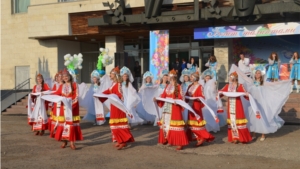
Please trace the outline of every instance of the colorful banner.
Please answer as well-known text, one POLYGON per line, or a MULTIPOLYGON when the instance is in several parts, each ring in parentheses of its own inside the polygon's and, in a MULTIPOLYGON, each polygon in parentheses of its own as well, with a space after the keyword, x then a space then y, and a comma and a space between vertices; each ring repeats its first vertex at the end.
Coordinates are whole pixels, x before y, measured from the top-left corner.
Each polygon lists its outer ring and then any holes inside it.
POLYGON ((231 26, 215 27, 199 28, 195 28, 194 31, 194 39, 211 39, 228 38, 232 38, 253 37, 273 36, 286 35, 291 35, 300 34, 300 22, 289 22, 287 23, 279 23, 267 24, 253 25, 231 26))
POLYGON ((158 84, 159 82, 159 75, 160 77, 162 71, 166 69, 168 70, 169 68, 169 31, 167 30, 157 30, 155 31, 150 31, 150 42, 149 61, 150 61, 149 66, 150 71, 154 76, 155 83, 158 84))

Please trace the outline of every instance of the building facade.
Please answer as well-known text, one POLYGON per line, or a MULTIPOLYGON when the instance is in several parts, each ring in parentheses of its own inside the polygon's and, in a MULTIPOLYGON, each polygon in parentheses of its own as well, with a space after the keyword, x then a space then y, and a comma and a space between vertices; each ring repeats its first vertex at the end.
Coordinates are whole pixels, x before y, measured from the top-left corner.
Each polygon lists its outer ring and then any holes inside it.
MULTIPOLYGON (((214 54, 217 58, 218 62, 219 82, 226 82, 230 64, 235 62, 232 57, 235 51, 237 38, 212 38, 194 39, 195 28, 204 28, 220 26, 260 24, 291 22, 299 22, 299 5, 293 1, 287 2, 283 5, 294 7, 284 10, 274 11, 273 7, 278 6, 279 1, 260 0, 253 4, 254 9, 248 14, 239 14, 237 7, 238 3, 234 0, 219 0, 216 5, 203 0, 164 0, 157 16, 153 14, 145 20, 147 9, 143 0, 133 0, 119 1, 125 3, 121 14, 111 14, 107 17, 109 9, 103 2, 114 3, 113 12, 118 7, 122 6, 112 0, 25 0, 21 1, 15 0, 2 0, 1 5, 1 14, 2 18, 1 29, 1 49, 1 72, 1 90, 10 90, 25 80, 31 77, 31 87, 35 82, 35 77, 39 72, 46 77, 53 77, 57 71, 64 68, 64 54, 74 54, 83 53, 83 69, 79 71, 78 82, 90 82, 90 73, 95 69, 100 47, 104 47, 110 50, 109 55, 126 61, 125 65, 132 69, 134 61, 139 61, 142 67, 142 73, 149 69, 149 30, 169 30, 170 35, 169 46, 169 54, 170 66, 176 58, 188 60, 192 57, 196 59, 201 70, 204 70, 204 65, 210 55, 214 54), (272 6, 270 10, 266 5, 272 6), (125 16, 125 20, 120 16, 125 16)), ((106 66, 107 73, 115 65, 106 66)), ((294 39, 299 38, 298 34, 294 35, 294 39)), ((244 43, 247 47, 247 39, 244 43)))

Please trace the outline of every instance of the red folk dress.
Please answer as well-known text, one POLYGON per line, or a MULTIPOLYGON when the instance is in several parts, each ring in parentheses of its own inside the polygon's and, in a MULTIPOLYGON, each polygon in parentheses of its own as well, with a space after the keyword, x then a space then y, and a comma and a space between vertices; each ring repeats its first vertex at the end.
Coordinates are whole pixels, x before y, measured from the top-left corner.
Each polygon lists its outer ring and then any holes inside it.
MULTIPOLYGON (((228 130, 228 141, 231 142, 236 140, 242 143, 246 143, 251 141, 253 139, 252 138, 248 129, 246 125, 248 121, 246 118, 243 107, 242 101, 240 97, 229 97, 228 100, 227 118, 228 130), (238 130, 232 130, 232 126, 231 121, 234 120, 237 127, 233 126, 238 130), (230 118, 233 117, 235 116, 235 118, 230 118)), ((227 84, 224 88, 219 91, 226 92, 246 92, 242 84, 238 84, 236 88, 232 85, 231 84, 227 84)), ((220 95, 221 98, 224 95, 220 95)), ((247 96, 245 98, 248 100, 247 96)))
MULTIPOLYGON (((35 85, 33 88, 32 93, 36 93, 50 90, 50 88, 45 82, 42 89, 40 85, 35 85)), ((48 120, 48 123, 44 123, 46 124, 42 124, 42 129, 40 130, 47 130, 49 125, 49 124, 48 125, 49 122, 48 120)), ((33 96, 31 96, 33 102, 35 103, 36 101, 36 96, 31 95, 33 96)), ((48 103, 46 100, 45 105, 45 109, 48 110, 48 103)), ((35 131, 33 128, 34 123, 30 123, 28 124, 32 126, 32 130, 35 131)))
MULTIPOLYGON (((59 116, 53 116, 52 119, 55 123, 58 119, 58 125, 55 134, 55 139, 59 141, 62 140, 71 141, 73 142, 79 140, 83 140, 83 138, 80 126, 79 106, 78 99, 78 91, 77 84, 74 82, 72 85, 72 89, 71 87, 64 84, 60 85, 57 91, 52 94, 57 95, 64 97, 73 99, 72 100, 72 113, 73 117, 72 124, 70 124, 68 135, 63 137, 63 133, 65 128, 65 124, 64 107, 63 103, 61 103, 60 112, 59 116), (73 87, 73 92, 72 90, 73 87)), ((53 114, 57 115, 56 113, 56 109, 54 109, 54 113, 53 114)))
MULTIPOLYGON (((163 102, 161 101, 157 101, 159 108, 160 106, 163 110, 162 117, 160 124, 160 128, 159 132, 158 143, 164 144, 167 141, 169 145, 180 146, 184 146, 189 144, 188 138, 185 131, 185 123, 183 119, 183 111, 184 109, 179 105, 172 104, 163 102)), ((164 91, 161 95, 160 97, 162 98, 181 99, 182 100, 183 98, 181 86, 179 85, 176 86, 178 90, 178 97, 176 98, 175 95, 175 88, 173 85, 169 84, 170 85, 167 85, 164 91)))
MULTIPOLYGON (((55 126, 56 122, 57 121, 52 120, 54 116, 55 118, 56 116, 56 112, 57 104, 55 103, 53 103, 52 108, 52 110, 50 114, 50 118, 49 123, 51 124, 49 129, 50 133, 50 137, 53 138, 54 138, 55 134, 53 133, 54 131, 55 126)), ((59 89, 60 85, 60 84, 56 82, 53 87, 52 90, 53 91, 57 91, 59 89)))
MULTIPOLYGON (((112 139, 113 141, 117 141, 119 144, 124 143, 130 142, 134 142, 134 138, 131 133, 129 129, 128 122, 128 120, 125 113, 113 105, 111 103, 110 114, 110 118, 109 122, 112 133, 112 139)), ((114 83, 111 87, 103 92, 103 94, 115 94, 121 99, 123 95, 121 89, 121 84, 119 83, 114 83)), ((107 99, 100 99, 101 102, 103 102, 107 99)))
MULTIPOLYGON (((189 139, 189 141, 198 140, 205 140, 208 142, 209 142, 213 141, 215 137, 206 130, 205 126, 206 122, 203 115, 202 108, 204 107, 203 103, 199 100, 193 100, 191 106, 196 113, 200 116, 200 123, 197 119, 194 114, 189 111, 188 118, 188 124, 187 135, 189 139)), ((193 97, 200 97, 205 98, 203 93, 203 89, 202 85, 198 84, 199 85, 190 85, 187 90, 186 95, 186 96, 193 97)))

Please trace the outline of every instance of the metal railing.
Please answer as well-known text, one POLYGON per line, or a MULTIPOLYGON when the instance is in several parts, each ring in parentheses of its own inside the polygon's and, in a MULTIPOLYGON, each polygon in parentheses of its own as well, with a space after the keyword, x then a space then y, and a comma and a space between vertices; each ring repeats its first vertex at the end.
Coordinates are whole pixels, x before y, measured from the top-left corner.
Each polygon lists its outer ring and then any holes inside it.
POLYGON ((16 106, 17 98, 17 93, 21 91, 25 91, 26 93, 26 91, 30 92, 31 91, 30 86, 30 79, 32 78, 28 78, 28 79, 19 84, 9 91, 1 96, 1 101, 3 100, 9 96, 13 94, 14 94, 14 102, 16 106), (23 89, 24 85, 25 86, 28 85, 28 89, 23 89))

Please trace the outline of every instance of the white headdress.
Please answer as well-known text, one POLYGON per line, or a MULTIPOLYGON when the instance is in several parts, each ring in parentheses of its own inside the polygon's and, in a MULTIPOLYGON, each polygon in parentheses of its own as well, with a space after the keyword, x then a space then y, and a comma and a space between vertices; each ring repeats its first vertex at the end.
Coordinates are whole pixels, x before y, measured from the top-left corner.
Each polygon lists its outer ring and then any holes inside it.
POLYGON ((185 68, 182 72, 181 74, 180 81, 183 82, 184 82, 184 76, 190 76, 191 74, 190 70, 189 70, 185 68))
POLYGON ((132 83, 134 80, 134 79, 131 72, 128 68, 124 66, 124 68, 123 66, 121 70, 120 71, 120 75, 123 76, 125 74, 127 74, 130 82, 132 83))

